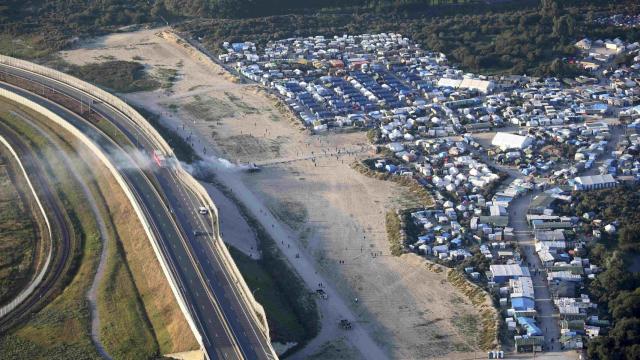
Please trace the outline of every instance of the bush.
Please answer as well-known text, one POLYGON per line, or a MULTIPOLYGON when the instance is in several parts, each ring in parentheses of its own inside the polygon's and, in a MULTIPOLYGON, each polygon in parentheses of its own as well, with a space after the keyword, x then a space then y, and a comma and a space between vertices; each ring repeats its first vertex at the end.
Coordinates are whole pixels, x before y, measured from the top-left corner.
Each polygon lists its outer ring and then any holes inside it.
POLYGON ((141 91, 149 91, 159 88, 161 84, 157 81, 153 79, 146 73, 144 65, 137 62, 115 60, 99 63, 92 63, 80 66, 76 65, 69 65, 63 70, 70 74, 86 81, 103 87, 115 92, 123 93, 141 91))
POLYGON ((388 240, 390 244, 390 250, 391 254, 395 256, 399 256, 403 254, 405 250, 402 235, 403 230, 401 224, 399 216, 392 209, 386 213, 385 220, 387 235, 388 240))

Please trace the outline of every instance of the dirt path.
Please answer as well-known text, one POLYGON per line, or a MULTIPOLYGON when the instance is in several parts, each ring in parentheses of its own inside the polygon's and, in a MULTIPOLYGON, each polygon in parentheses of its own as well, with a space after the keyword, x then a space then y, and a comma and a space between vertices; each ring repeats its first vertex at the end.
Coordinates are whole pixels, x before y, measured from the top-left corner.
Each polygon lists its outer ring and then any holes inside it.
MULTIPOLYGON (((317 341, 322 344, 331 337, 326 335, 332 335, 341 330, 337 326, 341 318, 352 320, 357 318, 351 309, 327 279, 314 268, 312 259, 303 251, 295 240, 297 236, 284 226, 271 212, 245 185, 234 171, 217 172, 219 180, 227 187, 232 189, 237 198, 247 206, 252 215, 262 223, 269 234, 273 239, 282 239, 277 244, 300 276, 311 289, 316 289, 321 282, 329 296, 327 300, 320 301, 323 309, 322 328, 326 339, 319 337, 317 341)), ((356 326, 348 334, 349 339, 366 359, 383 359, 387 357, 385 353, 361 326, 356 326)), ((298 356, 294 358, 304 358, 298 356)))
POLYGON ((100 339, 100 320, 97 308, 97 289, 103 277, 107 258, 107 249, 111 240, 105 223, 99 210, 95 200, 91 192, 74 165, 74 161, 70 158, 68 154, 49 133, 45 131, 30 119, 18 113, 14 113, 33 127, 38 133, 49 141, 52 148, 61 158, 71 173, 76 182, 80 184, 83 193, 89 204, 100 231, 100 237, 102 241, 102 248, 99 262, 93 282, 87 294, 87 298, 91 313, 91 336, 98 353, 105 359, 111 359, 100 339))

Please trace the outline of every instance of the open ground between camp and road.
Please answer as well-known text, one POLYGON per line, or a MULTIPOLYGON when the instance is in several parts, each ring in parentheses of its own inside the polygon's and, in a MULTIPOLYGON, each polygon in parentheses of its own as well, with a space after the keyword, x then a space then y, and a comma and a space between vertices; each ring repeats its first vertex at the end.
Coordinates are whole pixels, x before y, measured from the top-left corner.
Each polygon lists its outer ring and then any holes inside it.
MULTIPOLYGON (((476 346, 473 326, 476 310, 466 298, 448 282, 445 274, 429 271, 423 260, 412 254, 395 257, 389 253, 383 217, 387 210, 413 206, 417 202, 400 185, 365 177, 349 167, 352 161, 369 157, 366 135, 360 132, 323 135, 311 135, 300 130, 300 124, 293 122, 276 108, 274 102, 252 85, 233 83, 224 71, 195 60, 182 48, 155 35, 158 29, 131 33, 116 34, 82 43, 76 49, 60 53, 64 60, 78 64, 95 62, 105 58, 140 61, 149 67, 175 68, 178 74, 172 87, 150 92, 124 94, 129 101, 161 116, 161 121, 189 141, 204 160, 196 165, 211 168, 219 182, 225 185, 275 239, 284 254, 312 291, 321 284, 329 293, 329 299, 319 301, 322 318, 322 329, 319 336, 292 357, 334 358, 335 352, 359 353, 365 358, 417 358, 472 357, 476 346), (234 164, 252 162, 262 165, 262 172, 249 174, 234 164), (341 331, 338 326, 340 318, 349 318, 355 325, 352 331, 341 331), (232 162, 219 161, 224 157, 232 162)), ((222 235, 225 240, 247 254, 257 258, 255 238, 222 235)), ((223 215, 228 205, 218 201, 223 215)), ((222 215, 223 234, 226 221, 222 215)))

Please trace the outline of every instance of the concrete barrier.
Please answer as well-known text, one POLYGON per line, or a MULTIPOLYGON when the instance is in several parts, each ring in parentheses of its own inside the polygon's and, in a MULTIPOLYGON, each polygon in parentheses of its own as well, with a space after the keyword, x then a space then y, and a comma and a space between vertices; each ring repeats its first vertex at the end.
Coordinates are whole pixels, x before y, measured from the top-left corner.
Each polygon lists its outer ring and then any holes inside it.
POLYGON ((132 205, 136 214, 142 225, 146 235, 150 240, 153 249, 164 273, 169 282, 170 287, 193 333, 201 347, 204 349, 203 341, 194 320, 190 314, 188 306, 179 289, 178 283, 170 270, 170 267, 162 254, 158 240, 153 232, 141 206, 129 185, 107 156, 99 149, 97 145, 78 129, 56 114, 42 106, 26 98, 5 89, 0 89, 0 97, 4 97, 10 100, 27 107, 40 114, 68 131, 82 142, 107 168, 114 177, 132 205))
MULTIPOLYGON (((187 187, 191 189, 198 198, 213 211, 212 222, 212 226, 214 230, 214 237, 213 242, 221 254, 221 257, 228 269, 231 269, 232 280, 240 287, 240 295, 243 296, 245 301, 253 305, 255 313, 251 313, 257 323, 261 326, 260 330, 269 335, 269 329, 265 311, 262 305, 255 300, 251 291, 241 275, 237 277, 240 272, 230 254, 220 234, 219 224, 218 220, 219 216, 217 207, 210 197, 205 188, 196 180, 190 175, 179 174, 181 180, 187 187), (251 297, 247 297, 247 294, 251 294, 251 297)), ((274 355, 276 350, 271 349, 274 355)))
POLYGON ((18 155, 9 142, 2 136, 0 136, 0 141, 9 151, 16 160, 36 201, 38 207, 45 221, 48 233, 49 240, 51 243, 46 261, 41 270, 29 285, 24 289, 10 302, 0 308, 0 319, 12 311, 34 292, 36 287, 39 286, 47 272, 53 256, 53 235, 49 219, 39 198, 18 155))
POLYGON ((153 141, 157 148, 167 155, 172 155, 173 153, 171 148, 168 144, 143 116, 124 101, 118 97, 96 86, 59 71, 27 61, 3 55, 0 55, 0 63, 47 77, 80 90, 97 99, 109 105, 130 119, 144 131, 153 141))

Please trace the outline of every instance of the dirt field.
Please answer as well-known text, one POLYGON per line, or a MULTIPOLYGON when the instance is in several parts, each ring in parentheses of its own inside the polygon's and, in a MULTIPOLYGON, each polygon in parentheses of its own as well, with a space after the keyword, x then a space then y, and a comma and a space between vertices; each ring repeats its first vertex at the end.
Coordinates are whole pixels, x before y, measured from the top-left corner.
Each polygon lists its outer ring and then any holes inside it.
MULTIPOLYGON (((413 201, 398 185, 365 177, 348 167, 352 161, 368 156, 365 133, 348 133, 311 136, 285 118, 274 106, 274 101, 257 92, 254 85, 243 85, 230 82, 224 74, 194 60, 181 48, 155 36, 153 30, 101 38, 86 47, 63 53, 64 58, 75 63, 91 62, 107 55, 125 61, 139 55, 148 66, 180 64, 178 80, 171 89, 126 95, 129 100, 163 116, 163 120, 192 142, 196 150, 206 157, 205 164, 215 168, 220 181, 224 182, 267 228, 311 289, 318 287, 318 278, 329 291, 330 298, 319 302, 323 317, 323 328, 319 336, 293 358, 336 358, 335 350, 360 352, 366 358, 391 357, 401 359, 453 357, 460 358, 474 356, 460 353, 474 350, 476 329, 475 309, 447 280, 444 274, 429 271, 422 260, 415 255, 389 256, 383 215, 390 208, 407 206, 413 201), (220 161, 219 156, 237 162, 256 162, 264 168, 260 173, 248 174, 232 164, 220 161), (337 323, 343 317, 350 318, 356 326, 349 332, 339 330, 337 323)), ((224 237, 233 244, 244 240, 224 237)))

